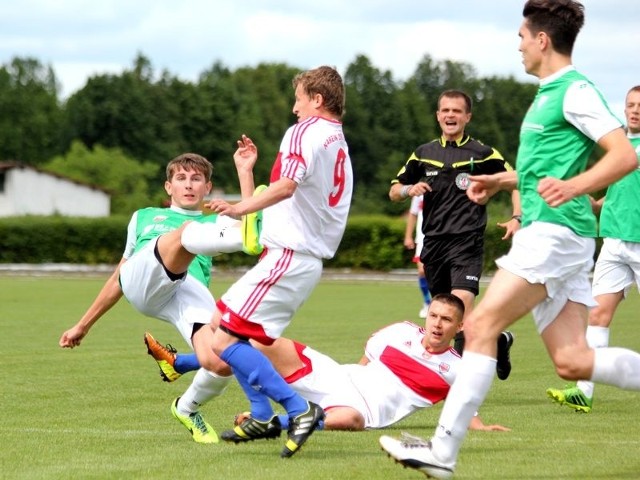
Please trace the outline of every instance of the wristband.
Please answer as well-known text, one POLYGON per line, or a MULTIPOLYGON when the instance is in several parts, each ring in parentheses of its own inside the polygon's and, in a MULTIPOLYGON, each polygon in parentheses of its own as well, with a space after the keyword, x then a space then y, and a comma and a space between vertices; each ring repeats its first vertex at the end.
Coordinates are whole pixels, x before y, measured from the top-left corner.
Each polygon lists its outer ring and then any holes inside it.
POLYGON ((409 190, 411 189, 412 185, 405 185, 401 190, 400 194, 403 199, 405 199, 409 197, 409 190))
POLYGON ((522 215, 517 214, 519 215, 514 215, 510 218, 515 219, 521 224, 522 222, 522 215))

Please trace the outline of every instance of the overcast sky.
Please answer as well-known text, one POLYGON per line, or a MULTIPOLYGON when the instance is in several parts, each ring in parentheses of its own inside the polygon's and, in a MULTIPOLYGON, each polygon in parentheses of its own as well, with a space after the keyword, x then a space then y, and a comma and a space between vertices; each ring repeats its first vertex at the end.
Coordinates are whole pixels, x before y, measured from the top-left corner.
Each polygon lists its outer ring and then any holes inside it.
MULTIPOLYGON (((63 98, 84 86, 88 77, 96 74, 115 73, 131 68, 138 52, 149 58, 155 73, 165 70, 185 80, 195 81, 200 73, 219 61, 227 67, 254 66, 261 62, 280 62, 303 69, 325 64, 335 65, 341 72, 360 54, 365 54, 376 68, 391 71, 395 79, 404 80, 412 74, 425 54, 439 60, 449 59, 471 63, 480 75, 512 75, 521 80, 536 80, 523 72, 517 37, 524 0, 327 0, 320 2, 300 0, 77 0, 0 0, 0 63, 5 64, 15 57, 33 57, 45 65, 51 65, 61 85, 63 98)), ((600 87, 617 114, 621 116, 625 92, 632 86, 640 83, 640 2, 636 0, 584 0, 587 19, 574 50, 573 63, 600 87)))

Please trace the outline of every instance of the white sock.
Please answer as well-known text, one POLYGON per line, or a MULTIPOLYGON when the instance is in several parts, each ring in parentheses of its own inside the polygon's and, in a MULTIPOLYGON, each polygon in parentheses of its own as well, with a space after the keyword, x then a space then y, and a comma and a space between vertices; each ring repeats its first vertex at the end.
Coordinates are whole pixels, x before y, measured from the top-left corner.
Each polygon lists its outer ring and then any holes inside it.
POLYGON ((591 381, 619 387, 626 390, 640 390, 640 354, 629 349, 613 347, 595 348, 594 366, 591 381))
POLYGON ((214 256, 224 253, 228 253, 242 251, 243 246, 241 230, 241 222, 234 220, 231 222, 203 223, 195 222, 191 222, 184 228, 181 238, 181 242, 185 249, 191 253, 196 254, 201 254, 209 256, 214 256))
POLYGON ((486 355, 465 351, 459 366, 456 379, 450 390, 441 413, 438 426, 435 435, 432 439, 434 455, 444 463, 454 465, 463 440, 468 430, 469 424, 487 395, 495 375, 496 359, 486 355))
MULTIPOLYGON (((599 348, 608 347, 609 343, 609 333, 610 331, 608 327, 592 326, 587 326, 586 337, 588 345, 592 348, 599 348)), ((592 398, 594 393, 594 383, 589 381, 578 381, 577 386, 588 398, 592 398)))
POLYGON ((234 376, 223 377, 202 368, 200 368, 194 377, 191 384, 186 391, 180 398, 176 407, 179 414, 184 415, 188 415, 199 410, 200 406, 213 398, 222 394, 233 377, 234 376))

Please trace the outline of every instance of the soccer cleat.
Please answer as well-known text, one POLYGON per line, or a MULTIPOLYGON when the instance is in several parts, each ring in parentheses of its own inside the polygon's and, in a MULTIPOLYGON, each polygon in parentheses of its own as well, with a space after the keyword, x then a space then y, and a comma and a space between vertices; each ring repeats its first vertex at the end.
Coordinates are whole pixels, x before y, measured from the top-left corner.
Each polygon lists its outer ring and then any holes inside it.
POLYGON ((144 337, 144 341, 147 347, 148 354, 152 356, 157 363, 160 370, 160 375, 165 382, 172 382, 180 378, 181 374, 176 371, 174 367, 177 351, 174 347, 169 344, 165 346, 161 345, 150 333, 145 332, 144 337))
POLYGON ((406 468, 410 468, 415 469, 425 474, 428 478, 443 479, 449 479, 453 477, 453 465, 447 465, 437 460, 433 455, 431 442, 409 434, 403 431, 399 440, 385 435, 380 437, 379 442, 383 450, 392 458, 406 468))
POLYGON ((309 407, 307 411, 295 417, 290 419, 290 424, 288 430, 288 437, 284 447, 281 453, 281 458, 288 458, 294 455, 308 439, 324 418, 324 411, 320 406, 308 401, 309 407))
MULTIPOLYGON (((262 253, 264 247, 259 243, 262 226, 262 210, 242 216, 242 233, 243 249, 244 253, 251 255, 258 255, 262 253)), ((265 185, 260 185, 254 190, 253 197, 259 194, 268 187, 265 185)))
POLYGON ((565 405, 578 412, 587 413, 592 411, 593 398, 589 398, 577 387, 571 387, 567 386, 564 390, 550 388, 546 390, 547 395, 555 402, 561 405, 565 405))
POLYGON ((418 316, 422 319, 426 319, 428 314, 429 306, 429 305, 425 303, 419 312, 418 316))
POLYGON ((190 432, 194 441, 198 443, 209 444, 218 443, 219 439, 215 431, 203 418, 200 412, 195 412, 185 416, 177 412, 177 404, 180 398, 179 396, 171 405, 171 414, 184 425, 190 432))
POLYGON ((222 440, 235 443, 246 442, 261 439, 274 439, 279 437, 282 431, 279 418, 275 415, 269 420, 263 422, 255 419, 249 415, 243 414, 239 415, 247 415, 240 418, 237 416, 235 420, 236 426, 231 430, 224 431, 221 435, 222 440))
POLYGON ((512 368, 510 360, 510 349, 514 340, 514 335, 508 331, 503 331, 498 339, 497 358, 496 371, 497 377, 501 380, 506 380, 509 376, 512 368))

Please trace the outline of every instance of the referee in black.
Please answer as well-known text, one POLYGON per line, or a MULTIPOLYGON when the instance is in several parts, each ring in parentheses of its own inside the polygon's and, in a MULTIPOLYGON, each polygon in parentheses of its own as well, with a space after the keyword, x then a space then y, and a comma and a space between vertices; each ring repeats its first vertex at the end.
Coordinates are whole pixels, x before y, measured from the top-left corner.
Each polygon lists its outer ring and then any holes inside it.
MULTIPOLYGON (((422 231, 425 237, 420 259, 423 265, 431 296, 441 293, 453 293, 464 302, 466 315, 473 309, 475 298, 479 292, 479 282, 483 266, 484 236, 487 220, 486 207, 471 201, 466 194, 469 183, 468 176, 514 170, 495 148, 484 144, 466 134, 465 129, 472 117, 472 100, 465 92, 458 90, 446 90, 439 95, 436 117, 442 132, 440 137, 418 147, 411 155, 392 182, 389 196, 392 201, 403 201, 412 196, 424 195, 422 231)), ((504 331, 498 342, 497 376, 501 379, 507 379, 511 369, 509 350, 513 341, 513 334, 504 331)), ((514 191, 512 198, 513 206, 513 217, 502 225, 506 230, 504 238, 510 238, 519 227, 521 209, 518 192, 514 191)), ((462 332, 456 337, 455 348, 462 354, 464 343, 462 332)))

